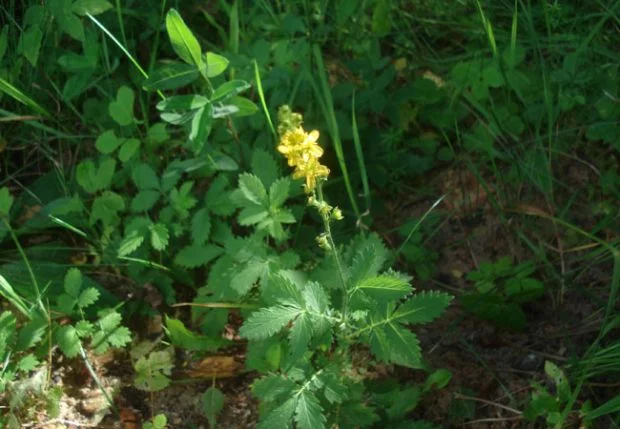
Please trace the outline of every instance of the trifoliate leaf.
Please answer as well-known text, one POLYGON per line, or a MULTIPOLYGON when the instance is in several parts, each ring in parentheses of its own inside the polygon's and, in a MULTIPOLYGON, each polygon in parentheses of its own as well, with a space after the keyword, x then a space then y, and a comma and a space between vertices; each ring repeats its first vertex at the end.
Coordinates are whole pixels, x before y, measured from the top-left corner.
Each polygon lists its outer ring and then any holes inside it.
POLYGON ((169 234, 168 230, 165 225, 159 223, 149 225, 151 239, 151 243, 154 249, 160 251, 164 250, 168 246, 169 240, 169 234))
POLYGON ((104 158, 97 168, 92 160, 85 160, 79 163, 76 170, 76 179, 79 185, 88 193, 94 193, 100 190, 109 188, 113 177, 116 165, 116 161, 111 158, 104 158))
POLYGON ((258 340, 267 338, 275 334, 288 324, 291 320, 298 316, 303 311, 300 307, 279 306, 264 308, 254 313, 248 318, 239 331, 240 335, 250 340, 258 340))
POLYGON ((112 226, 117 225, 120 219, 118 213, 125 210, 125 204, 123 199, 120 195, 110 191, 106 191, 94 200, 92 207, 90 219, 90 224, 93 225, 100 219, 105 226, 112 226))
POLYGON ((183 248, 176 256, 174 260, 175 264, 187 268, 195 268, 206 264, 218 256, 222 253, 222 248, 212 245, 199 245, 195 244, 183 248))
POLYGON ((97 289, 91 287, 86 289, 81 292, 77 301, 77 305, 82 308, 85 308, 95 303, 99 298, 100 294, 97 289))
POLYGON ((264 207, 268 207, 268 200, 267 193, 264 186, 258 177, 252 174, 244 173, 239 176, 239 188, 246 199, 253 203, 264 207))
POLYGON ((286 178, 280 178, 272 183, 269 189, 269 202, 271 207, 277 207, 281 206, 285 202, 289 195, 290 183, 290 179, 286 178))
POLYGON ((159 199, 160 195, 159 191, 153 190, 140 190, 136 195, 131 202, 131 211, 135 213, 136 212, 143 212, 152 209, 159 199))
POLYGON ((80 350, 80 340, 77 332, 75 328, 71 325, 61 326, 56 332, 55 337, 57 343, 62 351, 67 357, 71 358, 77 356, 80 350))
POLYGON ((64 289, 67 294, 72 297, 77 299, 80 290, 82 286, 82 275, 79 269, 75 268, 70 268, 67 272, 64 279, 64 289))
POLYGON ((298 396, 298 402, 295 411, 295 420, 299 428, 300 429, 324 429, 326 420, 323 410, 318 400, 314 394, 304 389, 298 396))
POLYGON ((413 296, 405 303, 398 308, 392 317, 402 323, 421 324, 430 322, 441 315, 449 305, 453 297, 447 294, 439 292, 432 291, 419 293, 413 296))
POLYGON ((163 351, 149 353, 148 357, 142 357, 135 363, 134 368, 136 372, 136 377, 133 384, 139 389, 150 392, 162 390, 170 384, 169 376, 173 367, 172 358, 168 352, 163 351))
POLYGON ((209 237, 211 230, 211 218, 209 212, 207 208, 201 208, 193 215, 191 225, 191 229, 192 239, 195 244, 204 244, 209 237))

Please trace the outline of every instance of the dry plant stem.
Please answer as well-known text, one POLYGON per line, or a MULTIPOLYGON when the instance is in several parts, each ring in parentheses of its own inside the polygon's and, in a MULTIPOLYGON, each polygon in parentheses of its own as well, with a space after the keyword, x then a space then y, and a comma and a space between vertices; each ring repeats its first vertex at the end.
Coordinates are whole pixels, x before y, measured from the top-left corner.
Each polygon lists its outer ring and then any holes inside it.
POLYGON ((497 407, 505 410, 511 412, 520 416, 522 413, 519 411, 515 409, 495 402, 481 398, 473 397, 464 395, 457 393, 455 393, 455 397, 459 399, 475 401, 483 403, 497 407))
MULTIPOLYGON (((348 290, 338 251, 335 244, 331 230, 329 214, 321 214, 323 220, 325 231, 330 247, 332 253, 335 260, 341 283, 343 297, 342 312, 344 321, 347 318, 349 301, 348 290)), ((322 184, 320 181, 317 185, 317 193, 319 202, 324 202, 324 198, 322 188, 322 184)))

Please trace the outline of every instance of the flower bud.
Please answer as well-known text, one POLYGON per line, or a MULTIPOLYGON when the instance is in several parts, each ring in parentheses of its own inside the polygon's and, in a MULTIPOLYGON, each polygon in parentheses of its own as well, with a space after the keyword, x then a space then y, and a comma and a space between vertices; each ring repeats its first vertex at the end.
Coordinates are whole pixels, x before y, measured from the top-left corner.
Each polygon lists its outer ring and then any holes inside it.
POLYGON ((341 210, 337 207, 333 209, 333 210, 331 213, 331 218, 334 220, 341 220, 343 219, 343 215, 341 210))

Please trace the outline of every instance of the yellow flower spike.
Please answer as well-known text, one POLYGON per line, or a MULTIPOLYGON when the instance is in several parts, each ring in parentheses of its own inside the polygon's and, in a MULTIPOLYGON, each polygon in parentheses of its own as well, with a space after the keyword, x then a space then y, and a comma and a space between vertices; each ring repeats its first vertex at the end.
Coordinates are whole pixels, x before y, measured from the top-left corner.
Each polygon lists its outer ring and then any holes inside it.
POLYGON ((329 169, 319 163, 318 159, 323 155, 324 151, 318 143, 319 133, 316 129, 308 133, 304 131, 302 127, 298 126, 285 132, 281 137, 277 150, 287 158, 288 165, 295 168, 293 178, 306 178, 306 192, 311 193, 316 187, 317 179, 326 178, 329 174, 329 169))

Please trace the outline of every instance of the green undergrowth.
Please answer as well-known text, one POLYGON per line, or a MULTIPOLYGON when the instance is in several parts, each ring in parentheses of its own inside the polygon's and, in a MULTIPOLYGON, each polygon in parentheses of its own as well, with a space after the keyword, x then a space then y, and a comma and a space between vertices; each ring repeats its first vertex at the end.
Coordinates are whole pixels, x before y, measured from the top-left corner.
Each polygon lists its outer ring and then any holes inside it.
MULTIPOLYGON (((525 427, 618 427, 620 403, 613 387, 620 372, 617 301, 620 278, 618 235, 620 100, 617 50, 620 1, 378 1, 165 1, 52 0, 44 2, 9 0, 0 5, 0 360, 1 424, 18 428, 42 416, 62 420, 60 401, 72 389, 51 386, 61 367, 82 365, 112 416, 119 412, 118 389, 112 389, 95 361, 110 352, 134 373, 120 382, 154 395, 178 381, 174 373, 188 361, 244 349, 243 373, 252 374, 251 392, 258 400, 257 427, 429 428, 472 423, 490 416, 473 398, 483 394, 457 384, 459 368, 441 369, 426 352, 448 324, 466 341, 468 323, 478 329, 492 328, 509 338, 534 336, 546 323, 564 332, 575 328, 575 314, 591 313, 583 332, 542 351, 543 361, 532 373, 524 396, 508 395, 512 417, 525 427), (283 128, 294 126, 277 115, 283 104, 302 114, 305 133, 317 130, 330 176, 314 190, 279 154, 283 128), (458 287, 445 283, 445 249, 465 249, 475 259, 468 272, 452 272, 458 287), (490 224, 510 243, 476 257, 472 244, 490 224), (146 321, 162 318, 162 335, 145 336, 146 321), (433 400, 448 396, 452 405, 443 409, 433 400), (458 241, 446 225, 457 225, 458 241)), ((229 404, 224 385, 214 379, 203 391, 194 423, 219 427, 229 404)), ((169 419, 151 408, 149 427, 165 428, 169 419)))

